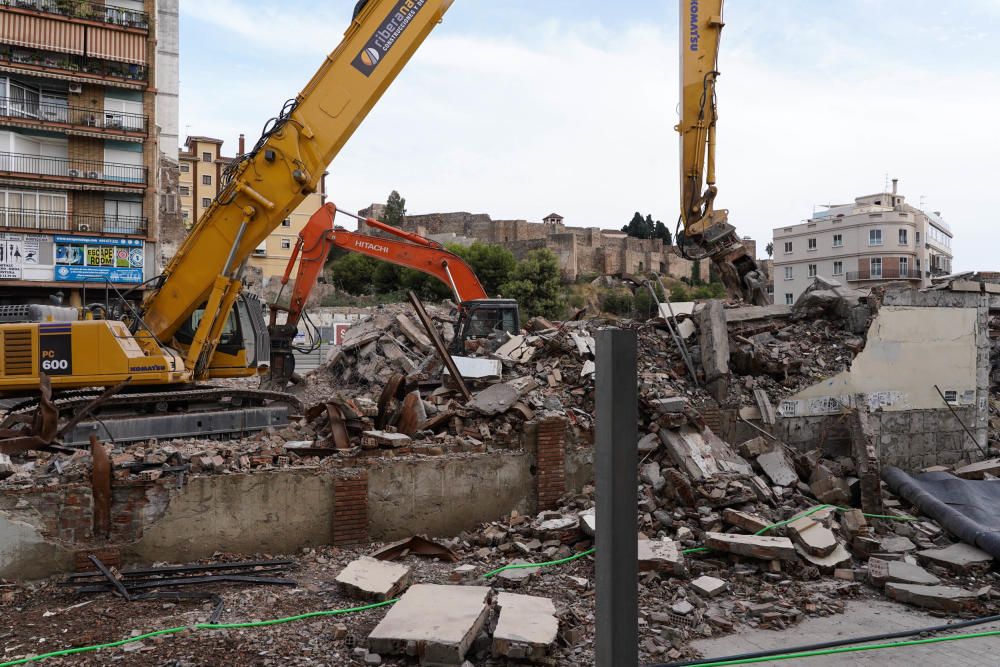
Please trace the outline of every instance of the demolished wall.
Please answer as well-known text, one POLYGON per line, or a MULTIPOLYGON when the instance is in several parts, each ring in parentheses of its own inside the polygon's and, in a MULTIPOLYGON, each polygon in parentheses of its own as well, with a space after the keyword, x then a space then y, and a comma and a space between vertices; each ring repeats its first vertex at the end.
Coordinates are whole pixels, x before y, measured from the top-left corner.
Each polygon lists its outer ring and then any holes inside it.
POLYGON ((820 442, 826 451, 841 454, 850 454, 850 434, 844 413, 863 402, 872 410, 871 421, 878 438, 878 455, 882 464, 913 470, 934 465, 952 465, 978 454, 978 447, 964 430, 963 423, 975 434, 979 446, 986 447, 990 364, 989 305, 987 298, 972 292, 893 290, 885 294, 882 306, 869 328, 866 346, 853 361, 851 368, 795 394, 780 403, 777 427, 784 442, 809 449, 820 442), (935 385, 952 400, 950 410, 936 390, 935 385))

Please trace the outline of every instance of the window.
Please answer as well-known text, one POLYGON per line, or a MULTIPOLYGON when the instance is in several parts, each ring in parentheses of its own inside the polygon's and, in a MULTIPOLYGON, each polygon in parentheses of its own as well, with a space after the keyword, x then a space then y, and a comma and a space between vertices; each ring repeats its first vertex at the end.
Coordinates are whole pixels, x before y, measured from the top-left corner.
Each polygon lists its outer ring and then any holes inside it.
MULTIPOLYGON (((146 129, 143 114, 143 104, 141 96, 136 92, 137 99, 127 99, 105 95, 103 124, 107 128, 137 132, 142 132, 146 129)), ((120 95, 127 95, 127 91, 114 91, 120 95)))
POLYGON ((784 245, 784 253, 789 254, 787 253, 792 253, 792 250, 793 246, 792 242, 785 242, 784 245))
POLYGON ((190 215, 190 211, 186 210, 182 210, 182 219, 186 220, 189 219, 190 215))
POLYGON ((202 208, 206 208, 210 207, 211 203, 211 198, 202 198, 201 202, 202 208))
POLYGON ((908 258, 899 258, 899 274, 900 278, 905 278, 909 277, 908 264, 908 258))
POLYGON ((843 275, 843 261, 833 261, 833 275, 843 275))
POLYGON ((882 258, 871 258, 870 263, 870 278, 882 278, 882 258))
POLYGON ((267 257, 267 247, 266 249, 267 244, 265 240, 255 248, 253 255, 256 257, 267 257))
POLYGON ((833 247, 843 247, 843 238, 842 234, 833 234, 833 247))
POLYGON ((810 251, 815 251, 817 248, 817 239, 813 238, 811 238, 807 240, 807 249, 810 251))
POLYGON ((60 193, 49 194, 40 192, 9 190, 0 190, 0 225, 18 228, 61 230, 68 230, 67 207, 67 195, 60 193))
POLYGON ((210 175, 203 175, 202 177, 202 181, 203 185, 208 185, 209 187, 212 183, 212 179, 210 175))
POLYGON ((287 228, 291 227, 291 221, 288 217, 282 221, 281 226, 287 228))
POLYGON ((187 186, 179 186, 179 194, 182 196, 189 196, 190 194, 190 188, 187 186))
POLYGON ((120 199, 105 199, 104 216, 104 230, 115 233, 136 234, 142 232, 142 198, 131 198, 126 195, 119 195, 120 199))
POLYGON ((817 265, 815 264, 809 264, 808 267, 808 277, 816 277, 817 275, 817 265))
POLYGON ((785 296, 785 304, 788 305, 793 305, 793 294, 791 293, 786 293, 785 296))
POLYGON ((878 246, 883 244, 882 237, 882 230, 877 228, 869 230, 869 246, 878 246))
POLYGON ((784 274, 785 280, 792 280, 793 278, 793 267, 789 266, 785 267, 784 268, 784 274))
POLYGON ((186 163, 182 163, 181 165, 180 163, 180 172, 185 173, 189 173, 190 171, 190 165, 186 163))
POLYGON ((142 144, 113 141, 104 141, 104 158, 103 179, 132 183, 145 183, 145 169, 143 165, 143 157, 142 144))
POLYGON ((919 246, 921 242, 921 233, 917 230, 915 233, 915 243, 918 247, 919 246))
POLYGON ((281 248, 284 249, 290 249, 291 247, 291 240, 289 239, 282 239, 281 242, 281 248))
POLYGON ((203 152, 202 155, 202 161, 207 162, 211 162, 212 160, 212 154, 209 152, 203 152))
POLYGON ((901 245, 908 245, 908 233, 906 229, 898 229, 898 243, 901 245))

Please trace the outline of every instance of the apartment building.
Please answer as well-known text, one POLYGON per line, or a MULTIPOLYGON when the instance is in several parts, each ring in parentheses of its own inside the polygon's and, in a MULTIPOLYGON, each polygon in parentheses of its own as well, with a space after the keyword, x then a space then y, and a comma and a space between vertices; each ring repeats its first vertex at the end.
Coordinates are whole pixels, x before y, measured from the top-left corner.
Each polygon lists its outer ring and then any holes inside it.
MULTIPOLYGON (((140 284, 158 274, 160 261, 157 249, 159 211, 171 202, 159 186, 170 163, 161 164, 160 123, 176 135, 176 52, 167 52, 177 33, 176 0, 158 5, 154 0, 116 0, 107 3, 81 0, 0 0, 0 303, 40 302, 61 291, 68 304, 82 304, 85 288, 103 292, 108 285, 123 290, 140 284), (160 28, 172 38, 157 46, 160 28), (168 99, 158 102, 158 83, 168 99)), ((166 149, 172 160, 175 146, 166 149)))
MULTIPOLYGON (((212 203, 223 185, 223 174, 234 158, 222 155, 223 140, 205 136, 188 136, 179 155, 179 178, 178 182, 181 216, 185 226, 190 229, 212 203)), ((311 194, 258 246, 248 264, 260 269, 265 280, 283 274, 290 258, 299 233, 311 217, 325 202, 325 173, 319 192, 311 194)), ((239 154, 245 153, 245 136, 240 134, 238 149, 239 154)))
POLYGON ((854 203, 830 206, 800 224, 775 229, 773 238, 774 258, 773 279, 775 303, 793 304, 816 276, 835 279, 849 287, 864 288, 891 281, 906 281, 917 287, 929 285, 933 276, 949 274, 952 270, 952 231, 939 213, 921 210, 906 203, 905 197, 898 193, 898 182, 894 179, 891 191, 856 198, 854 203))

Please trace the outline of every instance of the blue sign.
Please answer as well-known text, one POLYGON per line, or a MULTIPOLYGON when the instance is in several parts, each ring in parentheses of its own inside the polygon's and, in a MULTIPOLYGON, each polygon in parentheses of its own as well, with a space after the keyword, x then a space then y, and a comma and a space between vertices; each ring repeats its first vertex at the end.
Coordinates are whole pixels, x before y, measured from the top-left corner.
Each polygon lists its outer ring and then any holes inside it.
POLYGON ((141 239, 127 239, 55 236, 55 260, 54 279, 58 281, 129 283, 143 283, 144 243, 141 239))

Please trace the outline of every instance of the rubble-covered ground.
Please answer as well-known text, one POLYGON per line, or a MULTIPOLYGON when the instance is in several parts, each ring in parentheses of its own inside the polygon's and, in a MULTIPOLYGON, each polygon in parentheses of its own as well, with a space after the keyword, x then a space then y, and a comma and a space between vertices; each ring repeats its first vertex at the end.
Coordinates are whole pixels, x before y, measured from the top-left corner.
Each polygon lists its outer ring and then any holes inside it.
MULTIPOLYGON (((821 450, 797 454, 765 434, 734 448, 707 429, 701 414, 717 406, 704 386, 698 328, 680 317, 696 379, 664 320, 617 323, 637 330, 640 348, 639 491, 641 660, 657 662, 695 657, 689 642, 750 627, 788 628, 809 617, 843 613, 846 600, 886 596, 952 619, 1000 612, 1000 577, 990 556, 958 545, 936 524, 881 488, 866 489, 879 512, 843 511, 864 494, 861 464, 850 457, 823 458, 821 450)), ((446 456, 523 446, 524 423, 548 416, 566 417, 571 446, 589 446, 593 440, 594 336, 604 320, 584 320, 554 324, 536 317, 519 337, 500 336, 468 346, 463 364, 493 366, 468 376, 473 401, 464 401, 408 307, 389 307, 350 330, 327 364, 293 389, 310 409, 290 426, 234 441, 186 440, 113 447, 111 454, 116 479, 135 475, 216 474, 291 466, 334 467, 366 457, 446 456)), ((735 317, 727 326, 734 374, 727 388, 730 403, 760 410, 760 389, 771 403, 848 366, 865 344, 857 324, 824 308, 735 317)), ((65 664, 366 664, 379 664, 357 649, 386 611, 379 609, 351 615, 262 628, 209 631, 151 639, 107 652, 64 659, 65 664)), ((126 602, 108 594, 80 598, 53 581, 33 586, 6 584, 0 590, 2 660, 55 648, 109 641, 165 627, 188 626, 207 619, 209 606, 189 601, 126 602)), ((582 554, 594 546, 594 488, 564 498, 560 509, 529 517, 514 515, 445 541, 460 557, 451 564, 407 556, 414 583, 484 584, 483 574, 512 562, 541 563, 582 554)), ((546 663, 563 665, 592 664, 594 613, 592 556, 560 565, 506 571, 487 581, 494 587, 553 599, 560 625, 546 663)), ((375 551, 373 545, 354 549, 323 548, 296 555, 298 588, 214 586, 227 600, 222 622, 257 620, 358 605, 335 586, 334 577, 357 556, 375 551)), ((89 454, 30 453, 12 462, 3 486, 47 485, 89 478, 89 454)), ((466 657, 474 665, 506 664, 490 656, 489 624, 466 657)), ((445 340, 454 335, 444 311, 433 311, 445 340)), ((415 664, 385 654, 380 664, 415 664)))

